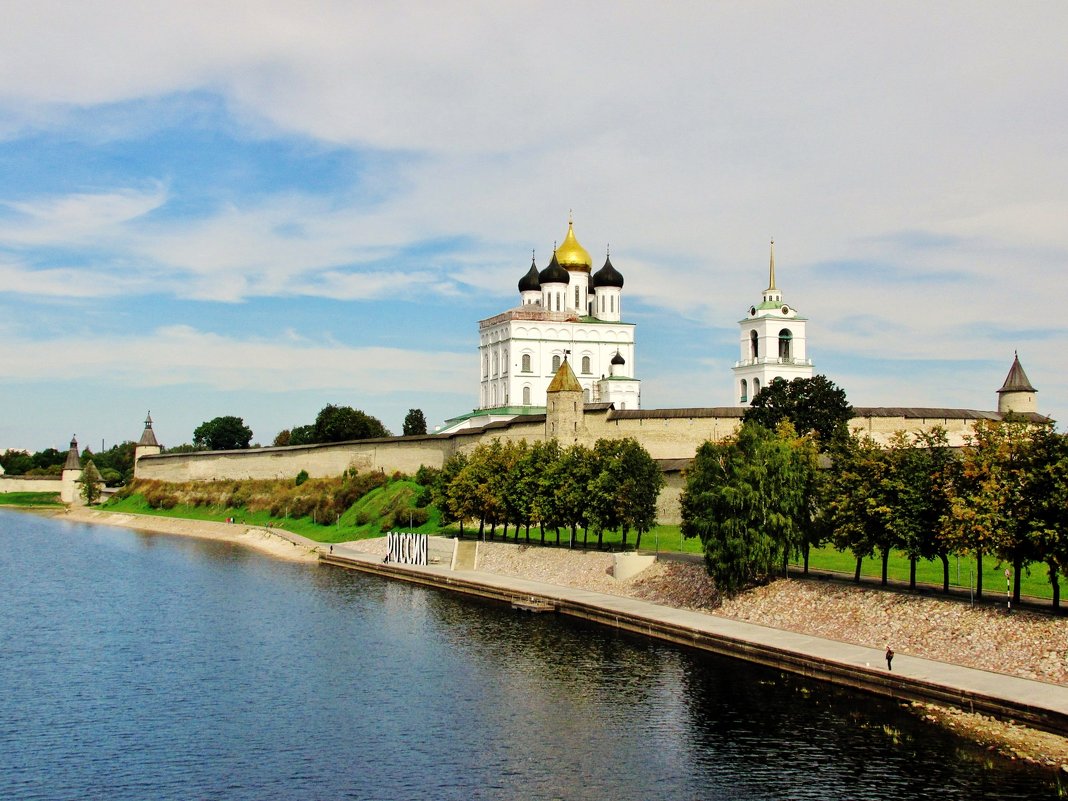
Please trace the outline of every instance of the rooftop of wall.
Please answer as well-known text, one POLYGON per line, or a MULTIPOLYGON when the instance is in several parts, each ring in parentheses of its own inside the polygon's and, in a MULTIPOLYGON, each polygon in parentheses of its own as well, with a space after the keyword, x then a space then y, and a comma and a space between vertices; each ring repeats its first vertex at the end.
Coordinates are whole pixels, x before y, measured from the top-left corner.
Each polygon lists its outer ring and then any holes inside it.
POLYGON ((439 436, 439 438, 456 438, 470 436, 479 436, 488 431, 497 430, 504 430, 518 424, 545 424, 546 414, 539 414, 519 415, 508 420, 491 422, 483 426, 474 427, 460 430, 439 436))
POLYGON ((655 459, 656 464, 660 467, 661 471, 665 473, 680 472, 686 469, 693 462, 693 458, 674 458, 670 459, 655 459))
POLYGON ((657 409, 647 410, 613 410, 609 412, 608 419, 663 419, 686 418, 741 418, 746 410, 741 407, 707 407, 705 408, 657 409))
MULTIPOLYGON (((998 421, 1005 416, 997 412, 968 409, 929 407, 854 407, 854 419, 865 417, 902 417, 908 419, 981 419, 998 421)), ((1017 413, 1018 417, 1029 422, 1045 422, 1050 418, 1037 413, 1017 413)))
POLYGON ((24 480, 39 481, 50 481, 61 482, 63 477, 56 475, 33 475, 17 474, 13 475, 5 474, 0 474, 0 482, 5 481, 20 481, 24 480))

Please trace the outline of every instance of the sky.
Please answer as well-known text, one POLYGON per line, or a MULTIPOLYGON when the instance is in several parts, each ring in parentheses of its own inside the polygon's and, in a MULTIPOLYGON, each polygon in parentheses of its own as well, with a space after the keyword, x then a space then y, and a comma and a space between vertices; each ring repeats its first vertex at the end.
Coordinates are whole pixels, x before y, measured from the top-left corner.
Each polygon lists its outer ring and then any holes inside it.
POLYGON ((532 253, 544 268, 572 213, 576 235, 600 267, 607 249, 624 280, 623 318, 637 324, 635 365, 644 409, 732 405, 740 320, 767 285, 769 240, 775 238, 777 285, 808 323, 808 355, 856 406, 935 406, 991 410, 1017 350, 1045 415, 1068 421, 1068 291, 1064 275, 1068 260, 1068 4, 969 2, 441 2, 63 2, 4 0, 0 47, 0 448, 65 448, 72 433, 92 449, 139 437, 148 410, 164 446, 189 442, 197 424, 220 415, 240 415, 264 445, 284 428, 308 423, 328 402, 363 409, 398 434, 409 408, 422 408, 431 428, 478 405, 478 321, 514 306, 532 253))

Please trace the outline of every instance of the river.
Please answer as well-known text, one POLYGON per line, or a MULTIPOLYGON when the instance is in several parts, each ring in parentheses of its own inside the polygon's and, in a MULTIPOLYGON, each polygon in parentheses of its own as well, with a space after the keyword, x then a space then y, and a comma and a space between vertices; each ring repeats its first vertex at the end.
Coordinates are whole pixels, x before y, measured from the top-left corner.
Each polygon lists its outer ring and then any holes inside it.
POLYGON ((505 607, 342 570, 276 560, 228 544, 147 534, 0 511, 0 799, 616 799, 999 799, 1057 798, 1051 774, 1005 762, 901 711, 896 705, 737 662, 550 615, 521 615, 505 607))

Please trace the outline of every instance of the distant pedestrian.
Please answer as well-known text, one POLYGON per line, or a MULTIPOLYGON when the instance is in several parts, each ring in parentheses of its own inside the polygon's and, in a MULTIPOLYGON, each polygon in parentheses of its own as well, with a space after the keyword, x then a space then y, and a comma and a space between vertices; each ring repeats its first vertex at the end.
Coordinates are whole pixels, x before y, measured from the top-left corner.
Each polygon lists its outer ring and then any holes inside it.
POLYGON ((887 664, 888 670, 892 672, 892 661, 895 653, 888 643, 886 650, 885 656, 887 664))

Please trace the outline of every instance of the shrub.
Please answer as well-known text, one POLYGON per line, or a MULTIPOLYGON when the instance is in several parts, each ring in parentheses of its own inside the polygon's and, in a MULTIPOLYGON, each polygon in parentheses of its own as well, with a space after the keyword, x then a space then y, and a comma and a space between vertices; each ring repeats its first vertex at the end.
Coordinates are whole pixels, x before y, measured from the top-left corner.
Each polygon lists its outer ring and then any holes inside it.
POLYGON ((300 486, 308 480, 309 476, 308 472, 303 469, 295 476, 295 486, 300 486))

